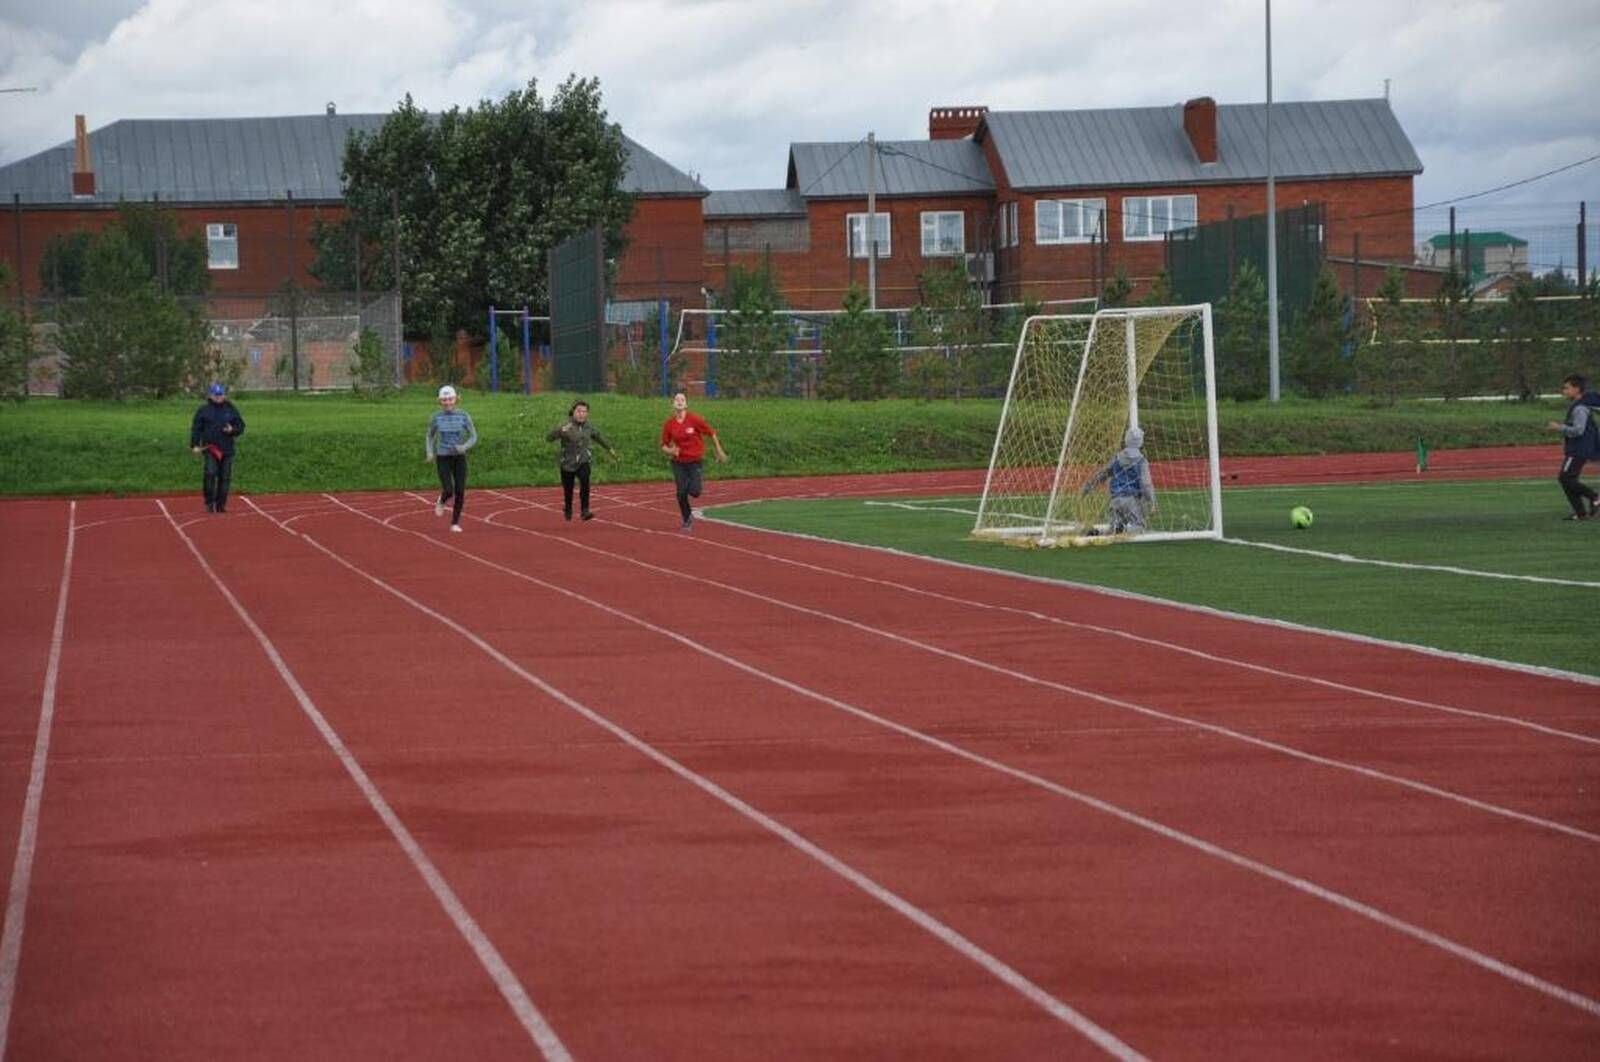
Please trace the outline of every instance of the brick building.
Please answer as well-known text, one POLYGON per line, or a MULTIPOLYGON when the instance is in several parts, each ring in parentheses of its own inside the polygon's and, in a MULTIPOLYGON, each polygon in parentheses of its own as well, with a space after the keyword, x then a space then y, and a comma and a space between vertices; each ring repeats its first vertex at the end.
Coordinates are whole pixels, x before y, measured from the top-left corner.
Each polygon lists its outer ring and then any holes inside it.
MULTIPOLYGON (((13 267, 27 297, 41 292, 40 262, 50 237, 79 230, 98 231, 113 220, 118 202, 158 202, 177 215, 180 232, 205 234, 213 295, 272 293, 291 277, 303 287, 318 287, 308 271, 316 255, 310 239, 312 220, 337 221, 345 216, 340 177, 345 143, 351 132, 376 133, 387 114, 330 114, 326 115, 182 120, 123 120, 89 133, 80 118, 74 141, 0 167, 0 260, 13 267)), ((698 297, 700 286, 701 200, 707 193, 701 184, 626 137, 627 165, 622 186, 636 197, 635 215, 627 231, 629 246, 647 250, 640 256, 624 255, 616 270, 618 291, 698 297)))
MULTIPOLYGON (((961 257, 973 279, 986 285, 991 302, 1094 296, 1101 282, 1121 267, 1142 288, 1163 268, 1166 234, 1195 225, 1265 212, 1265 105, 1226 105, 1201 97, 1181 106, 1073 111, 999 112, 982 107, 934 108, 929 116, 929 140, 880 144, 875 184, 880 235, 879 306, 904 306, 917 302, 917 276, 933 262, 961 257)), ((714 192, 705 201, 705 274, 712 285, 721 284, 730 266, 770 260, 790 305, 801 308, 836 308, 848 284, 867 280, 861 236, 865 232, 867 149, 859 143, 792 144, 785 188, 714 192)), ((1364 261, 1413 262, 1413 182, 1422 165, 1385 99, 1274 104, 1275 164, 1278 208, 1320 202, 1325 217, 1324 246, 1349 256, 1357 246, 1364 261)))

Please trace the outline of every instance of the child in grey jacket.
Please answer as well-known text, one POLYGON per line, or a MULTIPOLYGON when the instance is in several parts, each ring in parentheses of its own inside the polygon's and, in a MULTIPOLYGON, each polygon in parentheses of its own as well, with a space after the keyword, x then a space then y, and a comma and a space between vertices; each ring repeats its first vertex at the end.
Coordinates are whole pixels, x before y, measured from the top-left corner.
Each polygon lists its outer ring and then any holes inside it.
POLYGON ((441 409, 432 415, 425 438, 425 459, 436 464, 442 492, 434 508, 435 516, 443 516, 445 504, 453 500, 451 532, 462 532, 461 519, 464 502, 467 474, 466 452, 477 442, 478 437, 470 415, 457 408, 458 395, 454 387, 446 385, 439 389, 438 399, 441 409))
POLYGON ((1142 532, 1147 528, 1150 514, 1156 510, 1156 499, 1149 463, 1142 451, 1144 436, 1140 428, 1133 426, 1126 429, 1123 448, 1101 469, 1084 484, 1081 493, 1086 495, 1101 483, 1107 483, 1109 492, 1110 533, 1114 534, 1142 532))

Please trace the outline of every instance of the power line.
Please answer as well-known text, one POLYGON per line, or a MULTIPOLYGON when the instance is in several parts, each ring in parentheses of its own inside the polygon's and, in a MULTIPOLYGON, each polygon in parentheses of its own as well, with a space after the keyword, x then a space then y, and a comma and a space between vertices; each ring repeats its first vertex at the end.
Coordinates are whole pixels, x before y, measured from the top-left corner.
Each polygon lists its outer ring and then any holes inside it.
POLYGON ((1351 221, 1402 214, 1410 214, 1442 206, 1446 206, 1489 195, 1521 186, 1592 163, 1600 159, 1600 154, 1596 154, 1554 169, 1492 188, 1419 206, 1404 209, 1378 212, 1351 217, 1351 221))
POLYGON ((799 191, 802 196, 823 179, 847 159, 859 148, 865 143, 865 139, 857 141, 850 145, 849 149, 845 152, 820 174, 799 191))

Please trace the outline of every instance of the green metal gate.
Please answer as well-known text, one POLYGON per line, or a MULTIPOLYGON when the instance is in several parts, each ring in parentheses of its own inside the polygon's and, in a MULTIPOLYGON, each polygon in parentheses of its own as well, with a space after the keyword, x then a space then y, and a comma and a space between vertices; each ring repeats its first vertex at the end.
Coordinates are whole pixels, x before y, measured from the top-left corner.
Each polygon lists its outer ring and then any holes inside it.
MULTIPOLYGON (((1248 260, 1264 278, 1266 274, 1266 218, 1265 214, 1226 219, 1169 234, 1166 247, 1167 267, 1177 304, 1208 302, 1218 305, 1227 297, 1240 264, 1248 260)), ((1307 303, 1324 259, 1324 211, 1321 203, 1312 203, 1279 211, 1276 224, 1280 324, 1285 330, 1307 303)))
POLYGON ((554 247, 549 256, 550 323, 555 388, 562 391, 591 392, 605 390, 605 309, 606 299, 602 234, 597 226, 573 236, 554 247))

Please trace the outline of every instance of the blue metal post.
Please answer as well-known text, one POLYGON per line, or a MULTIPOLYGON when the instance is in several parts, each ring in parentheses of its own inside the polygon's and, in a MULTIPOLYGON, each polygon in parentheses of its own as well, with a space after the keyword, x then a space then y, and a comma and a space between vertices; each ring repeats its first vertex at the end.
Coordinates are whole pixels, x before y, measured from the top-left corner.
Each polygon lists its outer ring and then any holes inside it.
POLYGON ((495 308, 492 304, 489 309, 488 345, 489 349, 491 392, 498 392, 497 332, 497 325, 495 308))
POLYGON ((716 319, 714 315, 707 315, 707 362, 705 386, 705 393, 707 397, 715 397, 717 392, 716 379, 716 343, 716 319))
POLYGON ((670 397, 669 350, 668 332, 669 322, 669 305, 666 299, 660 299, 658 304, 659 356, 660 360, 661 392, 663 397, 670 397))
POLYGON ((522 343, 524 386, 525 394, 531 395, 533 391, 533 373, 531 339, 531 320, 529 308, 525 306, 522 317, 522 343))

